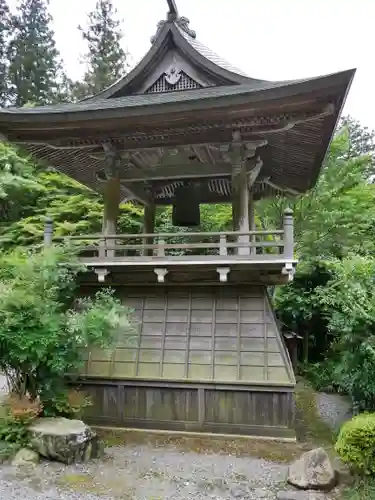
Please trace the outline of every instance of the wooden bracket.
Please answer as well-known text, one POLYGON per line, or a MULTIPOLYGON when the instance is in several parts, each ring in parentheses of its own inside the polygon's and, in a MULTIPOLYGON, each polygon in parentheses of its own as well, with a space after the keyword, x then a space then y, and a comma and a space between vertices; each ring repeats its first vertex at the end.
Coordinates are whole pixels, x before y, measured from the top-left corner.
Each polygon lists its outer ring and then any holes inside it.
MULTIPOLYGON (((97 173, 97 179, 103 182, 116 178, 121 180, 121 171, 124 167, 121 156, 118 152, 115 146, 111 143, 104 143, 103 148, 105 155, 105 163, 104 168, 97 173)), ((135 200, 147 205, 152 204, 152 196, 141 186, 130 186, 121 182, 121 189, 126 193, 122 201, 123 202, 131 200, 135 200)))
POLYGON ((230 267, 219 267, 215 270, 218 272, 219 276, 220 282, 227 282, 228 278, 228 275, 230 271, 230 267))
POLYGON ((165 279, 165 277, 168 273, 168 270, 165 268, 154 268, 154 272, 157 276, 157 281, 160 283, 164 283, 165 279))
POLYGON ((106 269, 104 268, 98 268, 94 269, 95 274, 96 273, 98 277, 98 282, 104 282, 106 277, 109 273, 110 272, 106 269))
POLYGON ((287 262, 282 269, 281 273, 287 276, 289 282, 293 281, 294 277, 296 271, 294 266, 292 262, 287 262))

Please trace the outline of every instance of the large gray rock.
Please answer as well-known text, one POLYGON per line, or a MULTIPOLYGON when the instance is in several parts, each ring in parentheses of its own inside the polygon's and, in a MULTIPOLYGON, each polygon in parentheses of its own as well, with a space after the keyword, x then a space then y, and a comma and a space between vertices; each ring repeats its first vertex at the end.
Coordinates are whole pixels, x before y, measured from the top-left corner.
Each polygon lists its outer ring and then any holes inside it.
POLYGON ((39 454, 36 452, 32 450, 26 448, 22 448, 17 452, 12 461, 12 465, 14 466, 33 465, 37 464, 39 461, 39 454))
POLYGON ((72 420, 64 418, 40 418, 30 426, 30 447, 45 458, 62 462, 66 464, 70 464, 78 462, 85 462, 93 458, 97 458, 100 452, 100 448, 97 435, 91 428, 79 420, 72 420))
POLYGON ((289 467, 288 477, 287 479, 288 483, 302 490, 317 490, 330 491, 337 483, 337 475, 328 455, 323 448, 318 448, 305 453, 289 467))

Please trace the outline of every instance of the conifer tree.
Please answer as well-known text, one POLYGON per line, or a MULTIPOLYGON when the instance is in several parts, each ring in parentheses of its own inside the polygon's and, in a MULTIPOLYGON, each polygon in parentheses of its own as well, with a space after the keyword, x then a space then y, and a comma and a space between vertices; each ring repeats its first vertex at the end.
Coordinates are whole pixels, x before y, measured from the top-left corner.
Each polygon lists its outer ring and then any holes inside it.
POLYGON ((8 66, 7 49, 9 40, 10 30, 10 13, 8 5, 6 0, 0 0, 0 107, 6 104, 8 96, 8 66))
POLYGON ((78 27, 88 47, 84 60, 87 65, 87 69, 82 82, 75 84, 73 91, 74 98, 82 98, 99 92, 113 83, 120 78, 126 73, 127 65, 127 52, 122 48, 121 43, 123 35, 121 28, 121 22, 116 18, 117 12, 111 0, 97 0, 95 9, 89 13, 88 18, 87 28, 78 27))
POLYGON ((16 13, 12 20, 12 39, 10 43, 8 52, 9 62, 9 80, 11 88, 11 96, 12 104, 22 106, 28 103, 33 103, 38 105, 54 103, 62 100, 63 85, 65 80, 61 62, 54 38, 54 33, 50 26, 52 19, 48 11, 49 0, 19 0, 16 13))

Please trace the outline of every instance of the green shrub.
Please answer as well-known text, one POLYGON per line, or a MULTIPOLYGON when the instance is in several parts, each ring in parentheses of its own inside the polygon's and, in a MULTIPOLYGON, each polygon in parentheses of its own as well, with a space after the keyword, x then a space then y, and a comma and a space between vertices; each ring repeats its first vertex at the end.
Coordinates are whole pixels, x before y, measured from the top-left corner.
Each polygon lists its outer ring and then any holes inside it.
POLYGON ((337 367, 337 361, 332 359, 325 359, 324 361, 313 363, 300 363, 298 372, 311 383, 315 390, 326 392, 340 392, 340 388, 336 382, 335 377, 335 371, 337 367))
POLYGON ((107 347, 120 341, 123 343, 135 334, 130 316, 132 311, 123 306, 112 290, 101 289, 92 297, 77 298, 77 275, 82 267, 73 251, 62 248, 52 248, 41 252, 20 250, 0 255, 0 371, 6 375, 12 390, 20 397, 29 397, 33 400, 40 398, 42 404, 57 400, 66 388, 67 375, 78 373, 82 365, 85 351, 93 346, 107 347))
POLYGON ((13 457, 17 451, 23 447, 27 447, 29 443, 29 425, 41 414, 43 407, 39 400, 32 400, 26 396, 20 397, 14 393, 7 396, 1 405, 0 426, 0 463, 1 463, 13 457))
POLYGON ((348 464, 353 470, 362 475, 375 475, 375 413, 363 413, 356 416, 342 426, 335 447, 335 449, 344 463, 348 464))
POLYGON ((59 416, 67 418, 82 419, 84 415, 84 409, 92 406, 92 399, 82 391, 73 388, 63 390, 60 394, 56 394, 51 400, 43 400, 44 407, 43 410, 43 415, 47 417, 54 417, 59 416))

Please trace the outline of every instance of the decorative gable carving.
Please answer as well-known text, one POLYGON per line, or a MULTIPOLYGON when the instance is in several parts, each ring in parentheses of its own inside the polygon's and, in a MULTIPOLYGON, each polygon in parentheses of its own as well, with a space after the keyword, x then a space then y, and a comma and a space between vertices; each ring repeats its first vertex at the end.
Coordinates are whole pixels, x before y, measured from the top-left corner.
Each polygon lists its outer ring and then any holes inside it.
POLYGON ((157 93, 177 91, 202 88, 202 85, 201 85, 185 73, 185 72, 181 70, 177 72, 165 73, 158 78, 146 91, 146 93, 157 93))
MULTIPOLYGON (((175 24, 188 35, 195 40, 196 36, 196 32, 189 27, 190 21, 188 18, 181 16, 183 17, 178 17, 174 19, 175 24)), ((167 20, 162 20, 158 22, 156 34, 150 38, 151 44, 152 44, 156 41, 157 37, 163 28, 165 24, 169 22, 168 18, 167 20)))

